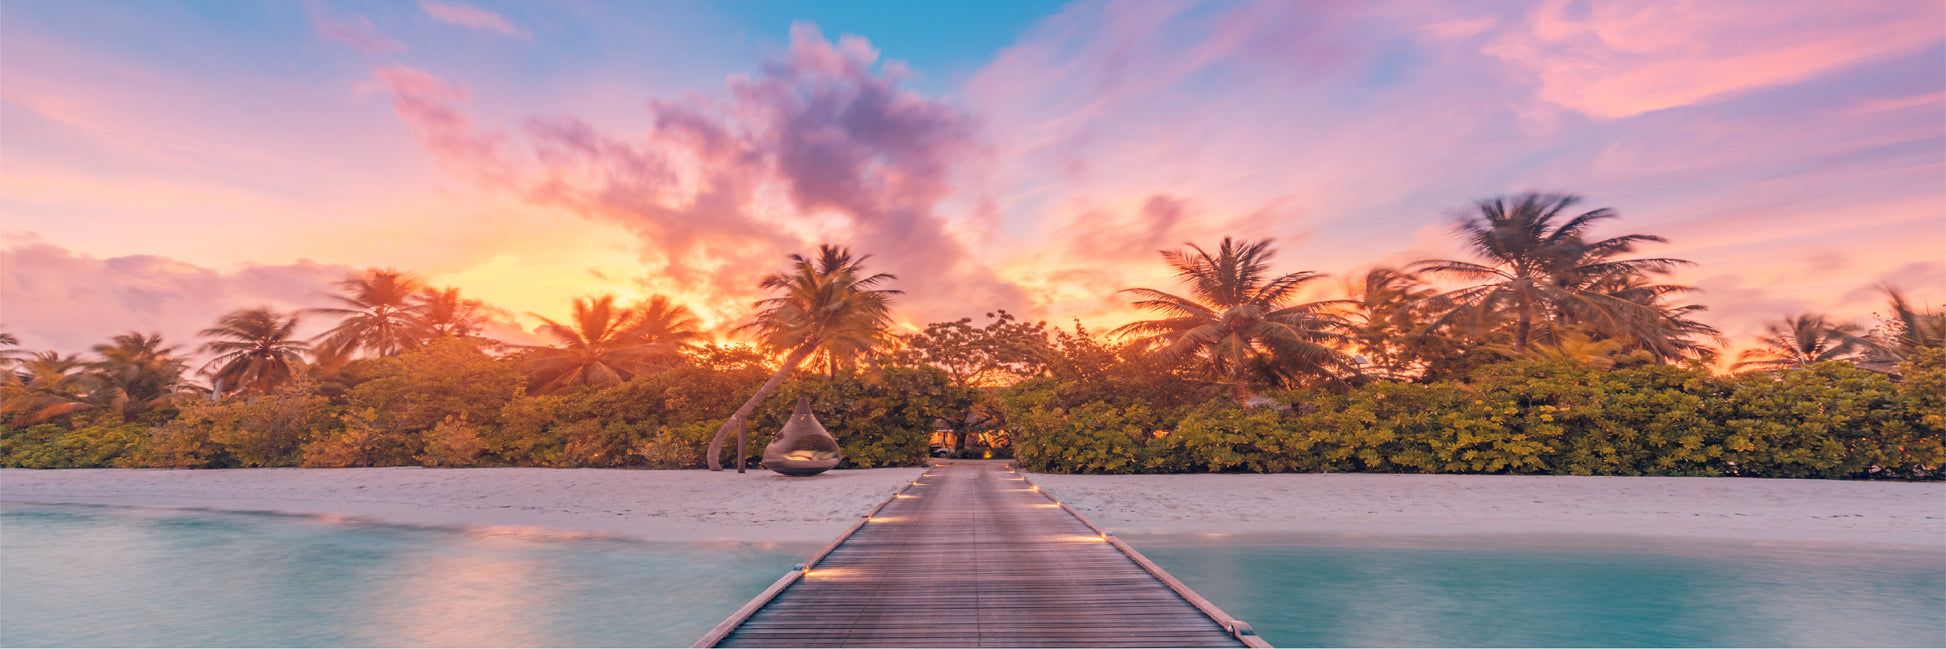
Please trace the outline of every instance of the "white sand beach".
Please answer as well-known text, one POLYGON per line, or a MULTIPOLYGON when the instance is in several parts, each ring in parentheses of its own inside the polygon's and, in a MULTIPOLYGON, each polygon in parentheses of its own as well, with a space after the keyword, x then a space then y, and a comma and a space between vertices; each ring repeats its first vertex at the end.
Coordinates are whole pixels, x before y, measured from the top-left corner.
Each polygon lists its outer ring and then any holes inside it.
POLYGON ((1105 528, 1120 533, 1314 534, 1319 535, 1611 535, 1751 541, 1905 545, 1946 549, 1946 483, 1923 483, 1721 478, 1333 474, 1087 476, 1033 475, 1031 479, 1105 528))
POLYGON ((80 504, 252 511, 345 517, 392 524, 449 527, 499 533, 606 536, 656 541, 827 542, 925 470, 912 468, 835 471, 806 478, 789 478, 764 470, 736 472, 520 468, 446 469, 393 467, 348 469, 126 470, 122 469, 0 470, 0 501, 48 504, 80 504))
MULTIPOLYGON (((1104 527, 1119 533, 1247 533, 1385 535, 1624 535, 1757 541, 1863 543, 1946 548, 1946 484, 1714 478, 1402 475, 1340 474, 1078 476, 1032 474, 1030 478, 1104 527)), ((823 543, 840 533, 876 504, 923 472, 918 468, 839 471, 797 480, 758 470, 742 475, 733 472, 529 469, 434 469, 405 467, 362 469, 116 470, 0 470, 0 501, 216 509, 351 517, 386 523, 454 527, 513 533, 605 535, 659 541, 711 540, 823 543)))

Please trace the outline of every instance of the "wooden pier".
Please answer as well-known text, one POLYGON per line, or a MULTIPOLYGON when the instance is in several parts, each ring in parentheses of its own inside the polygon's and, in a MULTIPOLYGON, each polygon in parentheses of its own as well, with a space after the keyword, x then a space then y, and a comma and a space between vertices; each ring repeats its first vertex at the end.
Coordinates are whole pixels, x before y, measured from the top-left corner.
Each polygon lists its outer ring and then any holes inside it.
POLYGON ((699 641, 697 647, 865 647, 898 646, 1016 647, 1087 646, 1144 647, 1267 646, 1248 628, 1189 590, 1127 546, 1045 494, 1001 461, 944 461, 887 501, 799 569, 794 570, 699 641))

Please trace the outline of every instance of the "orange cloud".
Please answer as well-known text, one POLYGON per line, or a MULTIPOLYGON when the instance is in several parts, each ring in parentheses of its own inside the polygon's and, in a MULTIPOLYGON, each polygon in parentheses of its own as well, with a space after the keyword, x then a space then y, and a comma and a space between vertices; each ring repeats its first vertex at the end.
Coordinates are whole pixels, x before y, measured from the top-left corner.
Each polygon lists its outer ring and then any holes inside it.
POLYGON ((491 189, 504 190, 529 203, 623 226, 635 235, 643 261, 670 279, 705 317, 727 322, 726 313, 746 313, 759 277, 782 267, 784 254, 805 252, 824 239, 873 255, 871 268, 900 275, 898 286, 909 293, 900 306, 926 320, 953 319, 973 310, 1020 304, 1018 289, 997 280, 949 229, 936 207, 953 194, 955 165, 975 151, 970 119, 948 104, 902 89, 897 65, 873 72, 877 54, 863 38, 847 37, 831 44, 811 25, 797 26, 788 55, 765 66, 759 77, 731 77, 726 101, 695 95, 684 100, 650 102, 655 128, 644 137, 611 134, 572 116, 528 119, 517 136, 475 125, 463 110, 472 97, 464 87, 417 69, 397 66, 377 70, 379 84, 392 94, 394 109, 428 151, 448 168, 491 189))

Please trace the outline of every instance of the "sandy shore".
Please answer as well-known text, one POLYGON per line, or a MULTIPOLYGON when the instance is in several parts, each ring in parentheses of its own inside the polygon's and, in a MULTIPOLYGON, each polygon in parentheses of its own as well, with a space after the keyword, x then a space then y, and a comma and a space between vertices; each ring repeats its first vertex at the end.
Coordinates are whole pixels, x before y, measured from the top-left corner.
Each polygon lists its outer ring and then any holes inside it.
POLYGON ((570 533, 664 541, 726 540, 730 541, 824 543, 836 537, 870 509, 925 471, 919 468, 835 471, 807 478, 788 478, 771 472, 645 471, 590 469, 436 469, 395 467, 359 469, 101 470, 0 470, 0 500, 11 502, 193 508, 349 517, 384 523, 523 533, 570 533))
MULTIPOLYGON (((1123 533, 1232 533, 1356 535, 1618 535, 1757 541, 1860 543, 1946 548, 1946 484, 1707 478, 1404 475, 1339 474, 1075 476, 1033 474, 1030 478, 1104 527, 1123 533)), ((430 469, 408 467, 365 469, 125 470, 0 470, 0 501, 193 508, 343 516, 389 523, 495 530, 606 535, 661 541, 715 540, 822 543, 838 535, 869 509, 923 472, 916 468, 833 472, 799 480, 763 471, 735 472, 524 469, 430 469)))
POLYGON ((1771 542, 1861 543, 1946 548, 1946 484, 1721 478, 1340 474, 1081 476, 1032 474, 1031 479, 1102 526, 1118 533, 1238 533, 1339 535, 1616 535, 1771 542))

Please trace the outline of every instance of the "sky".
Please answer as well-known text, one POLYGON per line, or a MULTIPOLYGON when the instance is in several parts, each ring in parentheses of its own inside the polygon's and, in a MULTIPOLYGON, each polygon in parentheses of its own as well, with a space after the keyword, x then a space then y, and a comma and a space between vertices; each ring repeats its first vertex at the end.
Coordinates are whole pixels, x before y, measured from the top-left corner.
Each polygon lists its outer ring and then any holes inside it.
POLYGON ((671 295, 722 334, 750 317, 759 279, 824 242, 851 246, 873 271, 898 275, 897 320, 907 327, 1004 310, 1099 332, 1140 317, 1119 288, 1177 289, 1157 252, 1234 237, 1274 241, 1273 270, 1329 273, 1308 298, 1339 297, 1342 281, 1374 266, 1464 256, 1451 227, 1475 200, 1528 191, 1571 193, 1618 214, 1596 233, 1665 236, 1639 254, 1694 261, 1674 275, 1735 347, 1748 347, 1767 322, 1808 310, 1871 324, 1886 282, 1934 309, 1946 301, 1946 4, 1933 0, 1843 3, 1777 0, 1233 2, 492 2, 488 1, 130 2, 12 0, 0 5, 0 327, 30 348, 79 352, 126 331, 156 332, 188 349, 221 314, 243 307, 321 307, 334 283, 363 268, 397 268, 490 304, 500 338, 529 343, 540 317, 565 319, 573 297, 671 295))

